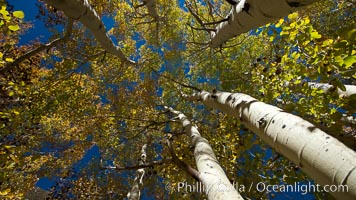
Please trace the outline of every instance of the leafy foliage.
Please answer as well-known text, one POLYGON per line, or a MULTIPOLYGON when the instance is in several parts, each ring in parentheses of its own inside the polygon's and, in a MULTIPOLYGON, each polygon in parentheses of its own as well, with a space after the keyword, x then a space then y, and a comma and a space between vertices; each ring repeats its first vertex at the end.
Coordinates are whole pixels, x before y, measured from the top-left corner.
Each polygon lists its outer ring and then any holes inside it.
MULTIPOLYGON (((271 150, 236 120, 232 119, 217 111, 208 110, 184 100, 181 93, 190 93, 194 87, 206 90, 240 91, 299 115, 334 132, 347 129, 352 134, 356 133, 353 126, 340 122, 341 114, 353 115, 355 111, 355 98, 348 98, 309 87, 307 83, 312 81, 328 83, 344 91, 346 85, 355 85, 355 37, 356 31, 353 20, 352 1, 340 1, 332 15, 325 14, 335 6, 329 1, 302 12, 292 14, 277 22, 239 36, 223 45, 220 49, 209 49, 207 42, 210 36, 206 30, 199 30, 200 19, 207 23, 222 20, 232 7, 222 1, 187 1, 184 6, 181 1, 155 0, 158 18, 152 17, 142 1, 110 1, 92 0, 91 4, 98 14, 110 22, 108 35, 131 59, 138 61, 138 65, 125 65, 104 50, 82 24, 75 21, 69 37, 54 46, 32 42, 28 44, 19 43, 19 37, 31 28, 24 20, 26 13, 9 9, 9 3, 0 5, 0 72, 15 61, 30 52, 44 46, 48 47, 0 74, 0 188, 0 196, 13 199, 35 194, 47 196, 51 199, 71 198, 88 199, 124 199, 134 178, 141 146, 148 142, 147 163, 154 163, 148 167, 144 182, 143 197, 161 199, 205 199, 202 193, 167 191, 164 184, 177 188, 180 182, 194 183, 194 179, 175 165, 165 141, 170 138, 178 158, 194 168, 195 163, 189 141, 182 128, 172 115, 163 111, 162 106, 168 105, 185 113, 194 122, 213 148, 221 165, 232 182, 247 185, 251 183, 264 182, 268 184, 288 184, 310 180, 299 168, 271 150), (39 183, 47 179, 51 180, 46 189, 39 183), (313 14, 316 9, 322 9, 321 13, 313 14), (40 185, 46 192, 37 190, 40 185)), ((50 42, 66 36, 62 28, 71 24, 63 13, 40 2, 38 19, 44 21, 51 34, 50 42)), ((251 198, 272 198, 283 193, 262 193, 255 191, 241 191, 242 195, 251 198)), ((328 199, 328 195, 319 193, 315 197, 328 199)), ((217 23, 211 23, 204 28, 214 28, 217 23)))

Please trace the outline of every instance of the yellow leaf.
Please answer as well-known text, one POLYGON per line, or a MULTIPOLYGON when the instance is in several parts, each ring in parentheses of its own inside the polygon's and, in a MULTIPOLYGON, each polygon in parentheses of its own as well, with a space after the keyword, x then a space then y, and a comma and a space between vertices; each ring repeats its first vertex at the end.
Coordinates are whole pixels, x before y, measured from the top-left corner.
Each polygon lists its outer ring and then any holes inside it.
POLYGON ((11 25, 7 27, 12 31, 17 31, 21 28, 17 25, 11 25))
POLYGON ((6 58, 5 61, 8 62, 12 62, 15 61, 11 58, 6 58))
POLYGON ((298 18, 298 14, 299 13, 295 12, 289 15, 288 14, 288 18, 291 20, 296 19, 298 18))
POLYGON ((9 188, 5 189, 4 191, 0 191, 0 195, 3 196, 4 196, 10 193, 11 189, 9 188))
POLYGON ((284 21, 284 19, 280 19, 276 25, 274 26, 278 27, 282 26, 281 25, 284 21))
POLYGON ((6 167, 6 169, 11 169, 15 168, 16 163, 14 162, 11 163, 11 164, 6 167))
POLYGON ((310 22, 310 21, 309 17, 306 17, 304 23, 305 24, 309 24, 310 22))
POLYGON ((5 145, 4 147, 7 149, 15 148, 17 146, 11 145, 5 145))
POLYGON ((114 28, 111 28, 107 33, 107 34, 112 35, 114 34, 114 28))
POLYGON ((9 14, 6 10, 6 6, 5 8, 4 5, 0 11, 0 14, 4 17, 8 15, 9 14))
POLYGON ((15 17, 22 19, 24 18, 24 14, 23 11, 14 11, 13 14, 15 17))
POLYGON ((322 37, 321 36, 318 32, 315 31, 311 33, 311 38, 313 38, 314 40, 314 38, 318 39, 322 37))

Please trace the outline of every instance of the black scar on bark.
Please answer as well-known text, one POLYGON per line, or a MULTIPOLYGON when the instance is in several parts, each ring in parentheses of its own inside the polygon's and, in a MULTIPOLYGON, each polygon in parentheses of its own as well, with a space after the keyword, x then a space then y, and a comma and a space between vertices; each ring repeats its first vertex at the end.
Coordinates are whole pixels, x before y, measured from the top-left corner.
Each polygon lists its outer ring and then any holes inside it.
POLYGON ((301 5, 301 3, 299 2, 288 2, 288 5, 291 7, 300 7, 301 5))
POLYGON ((232 98, 232 94, 231 94, 227 97, 226 101, 229 102, 232 98))
POLYGON ((249 3, 245 3, 243 9, 242 7, 242 11, 245 11, 247 14, 250 8, 250 4, 249 3))

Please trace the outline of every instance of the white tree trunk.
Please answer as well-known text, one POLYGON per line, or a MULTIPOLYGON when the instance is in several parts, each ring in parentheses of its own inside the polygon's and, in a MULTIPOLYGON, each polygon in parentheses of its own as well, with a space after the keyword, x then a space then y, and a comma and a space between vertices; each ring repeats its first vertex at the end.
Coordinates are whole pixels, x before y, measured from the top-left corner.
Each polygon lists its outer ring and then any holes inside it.
POLYGON ((204 186, 204 191, 206 195, 209 200, 234 200, 243 199, 237 191, 230 182, 227 177, 224 171, 221 167, 214 153, 212 148, 206 139, 201 136, 196 126, 192 124, 188 118, 182 113, 166 107, 171 112, 177 115, 183 126, 187 134, 191 140, 191 143, 194 148, 194 155, 199 174, 199 178, 204 186))
POLYGON ((62 10, 65 14, 67 16, 75 20, 79 20, 86 27, 90 30, 95 37, 97 41, 101 44, 106 51, 116 56, 123 62, 127 64, 135 64, 135 62, 127 58, 119 47, 115 45, 106 32, 105 26, 96 12, 90 5, 87 0, 45 0, 48 4, 54 7, 59 10, 62 10))
MULTIPOLYGON (((339 88, 335 89, 335 86, 325 83, 307 82, 309 88, 317 88, 321 90, 325 93, 334 93, 334 92, 339 95, 339 97, 345 98, 344 97, 348 98, 352 95, 356 94, 356 86, 354 85, 344 85, 346 90, 344 91, 339 88)), ((285 87, 293 88, 297 87, 306 82, 303 82, 298 84, 294 84, 287 81, 285 81, 284 84, 285 87)))
POLYGON ((356 94, 356 86, 354 85, 344 85, 346 89, 346 91, 342 91, 339 87, 335 92, 334 90, 335 87, 332 85, 326 83, 322 83, 308 82, 308 86, 311 88, 317 88, 322 90, 326 93, 329 93, 336 92, 340 97, 349 97, 354 94, 356 94))
POLYGON ((221 46, 224 42, 234 37, 271 22, 273 22, 278 19, 282 18, 291 13, 301 9, 305 6, 311 4, 317 0, 241 0, 231 11, 228 16, 228 21, 221 22, 216 28, 216 32, 212 32, 212 38, 210 42, 210 47, 215 48, 221 46))
POLYGON ((213 108, 218 109, 241 120, 242 123, 253 132, 257 134, 261 139, 277 151, 296 164, 307 174, 319 184, 323 186, 328 185, 346 185, 348 188, 348 192, 332 192, 331 194, 338 199, 346 200, 347 199, 356 199, 356 153, 334 138, 317 128, 312 124, 297 116, 285 112, 277 107, 260 102, 254 98, 244 94, 236 93, 218 92, 213 94, 203 91, 189 97, 190 100, 200 101, 207 106, 213 108))
MULTIPOLYGON (((128 199, 131 200, 139 200, 141 196, 141 190, 143 183, 143 178, 145 174, 145 168, 141 168, 136 171, 136 176, 134 180, 133 185, 131 188, 130 192, 127 195, 128 199)), ((146 162, 147 154, 146 152, 147 146, 148 145, 144 144, 141 149, 141 154, 140 158, 139 165, 144 165, 146 162)))
POLYGON ((343 114, 341 118, 341 122, 342 120, 343 122, 356 125, 356 117, 352 116, 349 116, 345 114, 343 114))

